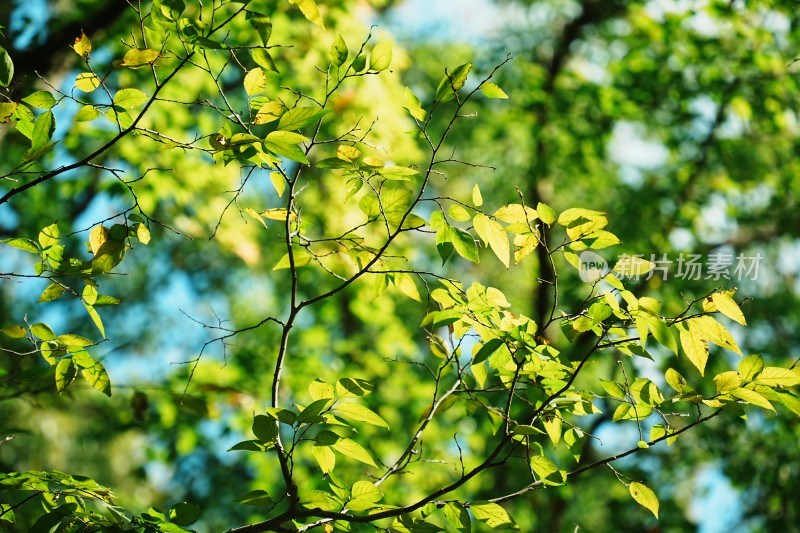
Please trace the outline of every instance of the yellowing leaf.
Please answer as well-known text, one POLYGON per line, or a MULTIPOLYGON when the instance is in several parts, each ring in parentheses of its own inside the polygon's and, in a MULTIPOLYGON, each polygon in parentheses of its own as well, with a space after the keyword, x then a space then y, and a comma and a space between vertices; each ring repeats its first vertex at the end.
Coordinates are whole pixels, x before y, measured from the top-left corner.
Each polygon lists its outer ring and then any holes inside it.
POLYGON ((478 184, 475 184, 472 190, 472 200, 474 207, 478 207, 482 206, 483 200, 478 184))
POLYGON ((694 330, 701 336, 713 343, 719 346, 730 350, 741 355, 743 355, 738 345, 726 328, 712 317, 707 315, 693 318, 687 321, 689 328, 694 330))
POLYGON ((532 226, 533 222, 538 219, 538 215, 535 210, 527 206, 523 206, 522 204, 508 204, 500 208, 494 213, 494 217, 499 219, 507 223, 512 224, 518 223, 532 226))
POLYGON ((250 96, 262 93, 266 88, 266 77, 263 70, 260 68, 255 68, 248 71, 243 82, 246 93, 250 96))
POLYGON ((496 529, 519 529, 510 516, 501 506, 495 503, 487 502, 477 501, 470 504, 470 509, 477 520, 481 521, 491 528, 496 529))
POLYGON ((734 371, 728 371, 717 375, 713 379, 717 393, 723 394, 731 391, 739 387, 742 382, 738 372, 734 371))
POLYGON ((704 375, 704 370, 707 363, 709 350, 707 341, 695 331, 690 328, 688 329, 680 323, 677 324, 679 334, 680 342, 686 356, 699 371, 701 375, 704 375))
POLYGON ((271 101, 260 107, 253 122, 258 125, 269 123, 280 118, 284 111, 284 105, 278 101, 271 101))
POLYGON ((539 240, 537 235, 533 233, 528 233, 514 236, 514 244, 516 248, 514 255, 514 265, 518 264, 537 247, 539 240))
POLYGON ((84 92, 88 93, 93 91, 100 86, 100 80, 94 73, 85 72, 77 75, 75 83, 76 88, 84 92))
POLYGON ((289 3, 296 5, 301 11, 307 20, 319 26, 320 28, 325 29, 323 20, 319 11, 317 4, 312 0, 289 0, 289 3))
POLYGON ((145 103, 148 99, 147 95, 138 89, 130 88, 122 89, 117 92, 114 97, 114 104, 123 108, 130 109, 138 107, 145 103))
POLYGON ((800 384, 800 375, 790 369, 778 367, 765 367, 755 379, 756 383, 772 387, 791 387, 800 384))
POLYGON ((109 236, 109 230, 101 225, 95 225, 90 232, 89 241, 90 247, 94 255, 96 255, 101 246, 108 240, 109 236))
POLYGON ((282 197, 286 186, 286 182, 283 176, 280 172, 274 171, 270 173, 270 180, 273 186, 280 197, 282 197))
POLYGON ((142 244, 146 245, 150 242, 151 238, 149 230, 146 225, 142 223, 139 223, 135 226, 137 238, 142 244))
POLYGON ((636 482, 632 482, 629 486, 630 493, 634 500, 642 506, 651 511, 657 519, 658 518, 659 504, 657 497, 653 491, 643 484, 636 482))
POLYGON ((160 52, 156 50, 146 49, 130 49, 124 56, 120 65, 126 67, 133 69, 143 68, 155 62, 156 59, 160 56, 160 52))
POLYGON ((91 43, 89 39, 82 31, 80 37, 76 38, 74 43, 72 47, 77 54, 83 58, 87 58, 92 49, 91 43))
POLYGON ((718 311, 724 315, 742 325, 746 325, 746 320, 738 304, 733 299, 733 295, 736 291, 724 291, 714 293, 705 300, 703 306, 706 312, 718 311))
POLYGON ((479 213, 474 217, 473 222, 475 229, 479 236, 483 241, 485 245, 490 246, 492 250, 506 267, 509 268, 510 256, 510 248, 507 234, 503 230, 502 226, 497 222, 488 218, 485 214, 479 213))

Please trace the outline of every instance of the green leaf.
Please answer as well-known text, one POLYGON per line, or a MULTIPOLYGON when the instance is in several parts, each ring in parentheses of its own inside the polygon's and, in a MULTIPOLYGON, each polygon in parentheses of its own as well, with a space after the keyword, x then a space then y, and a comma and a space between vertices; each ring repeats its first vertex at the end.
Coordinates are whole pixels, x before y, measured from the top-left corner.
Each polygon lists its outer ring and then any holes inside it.
POLYGON ((451 228, 451 242, 456 252, 464 258, 475 263, 479 263, 480 259, 478 249, 474 239, 469 233, 459 228, 451 228))
POLYGON ((753 405, 775 412, 775 410, 771 403, 764 396, 753 390, 741 387, 743 388, 737 388, 729 392, 731 395, 753 405))
POLYGON ((753 354, 746 357, 740 361, 737 369, 743 383, 748 383, 754 380, 757 375, 764 369, 764 365, 762 357, 757 354, 753 354))
POLYGON ((300 424, 311 424, 323 422, 323 418, 319 415, 328 408, 333 402, 333 400, 329 398, 321 398, 323 399, 316 400, 304 408, 302 410, 297 418, 297 422, 300 424))
POLYGON ((278 125, 279 130, 293 131, 315 123, 324 116, 331 112, 331 110, 313 108, 311 107, 295 107, 282 115, 278 125))
POLYGON ((310 164, 304 152, 298 144, 309 140, 305 137, 290 131, 275 131, 268 134, 263 142, 266 149, 274 153, 304 164, 310 164))
POLYGON ((406 296, 418 302, 422 302, 419 292, 410 274, 403 273, 395 274, 394 282, 395 286, 406 296))
POLYGON ((7 51, 2 47, 0 45, 0 87, 7 87, 10 85, 14 75, 14 66, 11 58, 7 51))
POLYGON ((77 374, 77 371, 73 363, 72 357, 62 357, 56 365, 55 377, 56 388, 59 394, 64 391, 74 379, 77 374))
POLYGON ((443 513, 447 521, 458 531, 467 533, 471 531, 471 520, 467 510, 464 506, 449 501, 443 508, 443 513))
POLYGON ((322 471, 323 475, 328 474, 334 470, 336 460, 335 455, 330 446, 325 446, 315 445, 312 449, 312 455, 322 471))
POLYGON ((477 501, 470 504, 470 509, 477 520, 481 521, 491 528, 496 529, 519 529, 508 513, 500 505, 489 502, 477 501))
POLYGON ((54 339, 56 342, 71 348, 77 347, 81 348, 94 345, 92 341, 84 337, 78 335, 72 334, 63 334, 65 335, 60 335, 54 339))
MULTIPOLYGON (((48 110, 37 117, 34 126, 31 139, 32 150, 35 151, 41 148, 46 148, 55 130, 55 118, 52 111, 48 110)), ((30 153, 27 158, 29 160, 33 160, 37 158, 30 153)))
POLYGON ((343 378, 338 380, 335 387, 336 389, 336 395, 340 398, 362 397, 371 393, 374 388, 373 384, 363 379, 343 378))
POLYGON ((341 34, 339 34, 329 50, 329 57, 332 64, 337 67, 341 66, 346 62, 348 55, 348 48, 341 34))
POLYGON ((40 302, 49 302, 55 300, 60 297, 64 293, 66 289, 63 285, 55 283, 51 283, 41 294, 37 301, 40 302))
POLYGON ((405 89, 402 107, 406 109, 412 117, 421 122, 425 120, 427 114, 425 110, 421 107, 421 103, 418 97, 407 87, 405 89))
POLYGON ((252 97, 265 91, 266 89, 266 77, 263 70, 260 68, 254 68, 247 73, 243 81, 244 87, 247 94, 252 97))
POLYGON ((7 336, 11 338, 25 338, 27 334, 26 329, 22 326, 16 325, 0 329, 0 333, 2 333, 7 336))
POLYGON ((44 323, 37 323, 30 326, 32 335, 40 340, 47 341, 54 340, 56 336, 50 326, 44 323))
POLYGON ((545 485, 562 485, 567 480, 564 472, 560 471, 556 465, 548 458, 543 455, 531 455, 529 462, 533 471, 545 485))
POLYGON ((411 177, 419 174, 419 171, 407 167, 395 166, 385 166, 377 171, 380 175, 390 180, 405 181, 412 181, 411 177))
POLYGON ((132 109, 140 106, 148 101, 148 96, 143 92, 134 88, 126 88, 118 91, 114 96, 114 105, 126 109, 132 109))
POLYGON ((500 338, 494 338, 481 345, 476 343, 475 347, 479 348, 476 353, 473 349, 474 354, 472 363, 473 365, 482 363, 484 361, 502 346, 504 343, 500 338))
POLYGON ((654 492, 646 486, 637 482, 632 482, 629 486, 629 491, 634 500, 642 506, 651 511, 657 519, 658 518, 659 504, 658 500, 654 492))
POLYGON ((41 90, 37 91, 22 99, 22 101, 34 107, 42 109, 50 109, 56 105, 56 100, 50 92, 41 90))
POLYGON ((317 378, 308 386, 309 394, 313 400, 328 399, 333 399, 335 395, 334 387, 328 383, 318 378, 317 378))
POLYGON ((336 451, 351 458, 366 464, 377 468, 377 466, 369 453, 360 445, 351 439, 347 438, 341 438, 331 446, 336 451))
POLYGON ((436 100, 440 102, 446 102, 455 98, 457 91, 461 89, 464 85, 472 68, 472 63, 467 63, 457 67, 452 73, 446 73, 445 77, 441 80, 436 92, 436 100))
POLYGON ((85 122, 94 120, 100 116, 100 112, 94 106, 90 105, 83 105, 78 111, 74 117, 74 122, 85 122))
POLYGON ((498 99, 508 99, 509 97, 499 86, 494 83, 490 82, 485 82, 480 87, 481 91, 487 98, 498 99))
POLYGON ((19 104, 15 102, 0 102, 0 124, 5 123, 11 121, 16 111, 19 106, 19 104))
POLYGON ((742 382, 738 372, 734 371, 728 371, 719 374, 713 378, 716 390, 720 395, 731 391, 739 387, 742 382))
POLYGON ((258 489, 249 492, 243 496, 233 501, 246 505, 257 506, 268 506, 273 504, 274 502, 266 491, 258 489))
POLYGON ((771 387, 791 387, 800 384, 800 374, 792 370, 779 367, 765 367, 757 377, 754 382, 771 387))
POLYGON ((369 68, 372 71, 379 72, 387 69, 391 65, 392 59, 392 47, 390 43, 385 41, 377 44, 373 49, 370 55, 369 62, 370 63, 369 68))
POLYGON ((296 413, 290 410, 281 408, 268 408, 266 411, 269 416, 283 423, 291 426, 295 424, 297 420, 296 413))
MULTIPOLYGON (((101 363, 97 361, 94 361, 94 365, 89 368, 82 368, 81 372, 85 379, 97 390, 110 397, 111 393, 110 379, 105 369, 101 363)), ((73 359, 76 354, 73 352, 73 359)))
POLYGON ((550 226, 554 224, 557 218, 555 211, 551 207, 546 204, 539 202, 536 207, 536 210, 541 220, 546 224, 550 226))
POLYGON ((263 45, 267 47, 272 33, 272 22, 269 17, 261 15, 256 15, 249 18, 249 20, 251 25, 258 35, 263 45))
POLYGON ((273 186, 280 197, 282 197, 286 187, 286 181, 281 173, 276 171, 272 171, 274 172, 270 172, 270 180, 273 186))
POLYGON ((137 69, 149 66, 155 62, 157 58, 161 55, 159 51, 150 49, 132 49, 126 52, 120 65, 121 66, 133 69, 137 69))
POLYGON ((40 251, 39 248, 35 242, 29 239, 21 238, 8 238, 0 241, 11 246, 21 250, 29 252, 38 255, 40 251))
POLYGON ((389 426, 386 421, 377 414, 365 406, 352 402, 344 402, 338 404, 334 407, 334 411, 339 414, 348 419, 359 421, 382 427, 389 428, 389 426))
POLYGON ((482 213, 478 213, 473 219, 473 223, 476 231, 485 244, 490 247, 495 254, 508 269, 510 265, 510 248, 507 234, 499 223, 490 219, 482 213))
POLYGON ((189 526, 198 520, 202 513, 202 508, 194 504, 187 502, 181 502, 174 505, 169 511, 169 517, 172 523, 182 526, 189 526))
POLYGON ((101 319, 99 315, 92 305, 88 304, 87 302, 83 302, 84 306, 93 322, 100 332, 101 336, 105 338, 104 327, 101 319))
POLYGON ((316 4, 313 0, 289 0, 289 3, 296 5, 302 12, 306 19, 323 29, 325 29, 323 20, 316 4))
POLYGON ((258 67, 264 68, 273 72, 278 72, 278 68, 274 60, 268 51, 263 48, 257 48, 251 52, 253 59, 258 67))
POLYGON ((278 426, 274 418, 263 415, 255 415, 252 427, 253 434, 262 442, 269 442, 274 441, 278 434, 278 426))
POLYGON ((374 503, 378 502, 383 498, 383 494, 379 490, 373 483, 365 481, 357 481, 352 485, 351 494, 352 498, 374 503))

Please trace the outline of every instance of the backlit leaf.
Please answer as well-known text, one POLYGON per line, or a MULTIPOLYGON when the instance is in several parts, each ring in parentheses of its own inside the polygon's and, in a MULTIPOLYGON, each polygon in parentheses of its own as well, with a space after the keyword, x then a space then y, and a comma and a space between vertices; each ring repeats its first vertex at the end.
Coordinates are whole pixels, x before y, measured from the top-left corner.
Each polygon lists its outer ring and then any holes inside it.
POLYGON ((510 97, 499 86, 494 83, 490 82, 485 82, 480 87, 481 91, 486 97, 491 98, 507 99, 510 97))
POLYGON ((365 406, 352 402, 345 402, 337 404, 334 408, 335 412, 349 419, 363 422, 381 427, 390 428, 386 421, 377 414, 365 406))
POLYGON ((366 464, 377 468, 377 466, 369 453, 362 446, 351 439, 347 438, 341 438, 331 446, 336 451, 351 458, 366 464))
POLYGON ((477 520, 481 521, 491 528, 496 529, 519 529, 510 516, 501 506, 495 503, 487 502, 477 501, 470 504, 470 509, 477 520))
POLYGON ((370 55, 369 62, 369 70, 379 72, 385 70, 391 65, 392 59, 392 48, 391 43, 385 41, 377 44, 373 49, 370 55))
POLYGON ((654 492, 646 486, 637 482, 632 482, 629 486, 630 493, 634 500, 642 506, 651 511, 657 519, 658 518, 659 506, 658 500, 654 492))
POLYGON ((148 101, 148 96, 140 90, 133 88, 125 88, 127 89, 122 89, 117 92, 114 97, 114 105, 127 109, 132 109, 140 106, 148 101))

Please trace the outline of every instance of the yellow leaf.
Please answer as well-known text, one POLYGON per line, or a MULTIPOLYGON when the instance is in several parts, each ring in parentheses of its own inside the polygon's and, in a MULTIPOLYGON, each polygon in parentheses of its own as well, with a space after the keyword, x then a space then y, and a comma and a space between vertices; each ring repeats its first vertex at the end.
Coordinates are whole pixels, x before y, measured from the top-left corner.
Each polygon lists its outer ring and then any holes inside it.
POLYGON ((732 297, 736 290, 712 293, 704 302, 703 306, 705 311, 709 312, 718 311, 724 315, 742 325, 746 325, 746 320, 739 306, 732 297))
POLYGON ((72 47, 77 54, 84 58, 88 57, 88 56, 92 49, 92 46, 90 41, 82 30, 80 37, 76 38, 74 43, 72 47))
POLYGON ((658 518, 659 502, 654 492, 646 486, 637 482, 632 482, 629 486, 630 493, 636 502, 652 512, 656 518, 658 518))
POLYGON ((75 83, 75 87, 84 92, 88 93, 94 91, 100 85, 100 81, 98 77, 93 73, 85 72, 77 75, 75 83))

